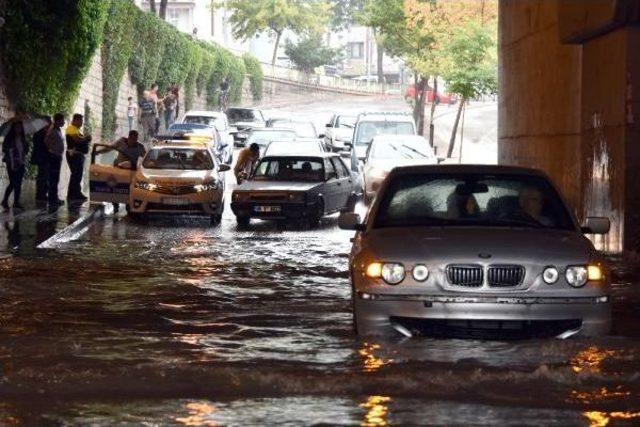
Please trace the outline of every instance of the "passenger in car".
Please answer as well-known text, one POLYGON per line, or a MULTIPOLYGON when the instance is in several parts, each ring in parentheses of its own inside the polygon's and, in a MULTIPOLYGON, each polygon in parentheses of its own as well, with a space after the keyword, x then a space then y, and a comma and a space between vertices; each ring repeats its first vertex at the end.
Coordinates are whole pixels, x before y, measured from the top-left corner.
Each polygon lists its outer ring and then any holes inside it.
POLYGON ((536 187, 529 186, 523 188, 520 192, 519 198, 520 208, 524 213, 541 224, 547 226, 553 225, 551 220, 547 217, 543 215, 543 210, 545 206, 545 201, 542 192, 536 187))
POLYGON ((447 198, 447 216, 451 219, 456 219, 473 218, 479 216, 479 206, 475 196, 471 194, 469 195, 453 193, 447 198))

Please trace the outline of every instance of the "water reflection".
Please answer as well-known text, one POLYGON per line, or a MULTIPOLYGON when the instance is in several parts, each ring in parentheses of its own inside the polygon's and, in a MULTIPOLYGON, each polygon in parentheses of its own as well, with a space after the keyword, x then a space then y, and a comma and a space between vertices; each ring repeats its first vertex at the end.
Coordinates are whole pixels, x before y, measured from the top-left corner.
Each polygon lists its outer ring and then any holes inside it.
POLYGON ((176 421, 186 426, 199 427, 216 427, 220 425, 211 418, 216 411, 216 408, 207 402, 191 402, 185 405, 188 412, 188 415, 184 417, 176 417, 176 421))
POLYGON ((367 398, 366 402, 360 404, 360 407, 365 408, 367 411, 364 416, 361 426, 366 427, 374 427, 387 426, 388 424, 387 418, 389 410, 388 404, 391 400, 389 396, 373 395, 367 398))
POLYGON ((381 349, 381 344, 372 344, 364 342, 359 350, 359 354, 361 358, 363 368, 362 368, 364 372, 376 372, 384 366, 394 361, 392 359, 386 359, 376 356, 375 352, 381 349))
POLYGON ((601 387, 591 391, 586 391, 572 390, 571 395, 571 399, 581 403, 588 404, 609 399, 622 399, 631 396, 631 392, 620 386, 618 386, 613 389, 605 387, 601 387))
POLYGON ((621 411, 611 412, 588 411, 583 414, 588 421, 590 427, 601 427, 608 426, 612 422, 618 422, 616 423, 627 421, 637 426, 640 421, 640 412, 625 412, 621 411))
POLYGON ((601 349, 595 346, 592 346, 582 350, 571 359, 570 364, 574 373, 579 373, 585 370, 595 373, 601 372, 601 364, 607 359, 615 356, 616 352, 612 350, 607 350, 601 349))

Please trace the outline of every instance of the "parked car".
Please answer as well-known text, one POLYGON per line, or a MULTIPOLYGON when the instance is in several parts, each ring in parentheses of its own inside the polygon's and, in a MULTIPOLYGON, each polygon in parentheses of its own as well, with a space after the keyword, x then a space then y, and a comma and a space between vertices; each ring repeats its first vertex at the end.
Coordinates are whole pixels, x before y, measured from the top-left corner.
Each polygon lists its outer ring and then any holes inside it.
POLYGON ((312 122, 295 120, 287 118, 274 118, 267 121, 267 127, 277 127, 283 129, 290 129, 296 132, 297 136, 305 138, 324 138, 324 135, 319 135, 315 126, 312 122))
POLYGON ((364 184, 364 195, 365 203, 368 204, 372 201, 384 179, 393 168, 402 166, 419 165, 428 165, 439 164, 432 148, 424 137, 417 135, 379 135, 374 137, 367 154, 364 164, 363 174, 364 184))
POLYGON ((229 147, 232 147, 234 143, 234 134, 236 130, 230 126, 227 116, 224 112, 214 111, 187 111, 179 122, 185 124, 203 124, 211 127, 215 127, 219 132, 222 139, 229 147))
POLYGON ((349 262, 355 325, 359 334, 384 334, 393 330, 409 336, 419 333, 441 336, 475 336, 479 334, 502 338, 541 336, 601 335, 609 332, 611 322, 610 273, 605 260, 583 234, 606 234, 610 226, 607 218, 588 218, 581 228, 556 189, 542 172, 517 167, 456 165, 452 166, 412 166, 393 169, 385 180, 364 222, 356 213, 339 217, 340 228, 356 231, 349 262))
POLYGON ((264 128, 266 125, 266 119, 262 110, 255 108, 240 108, 234 107, 227 109, 226 113, 230 124, 237 129, 233 132, 234 142, 237 146, 243 146, 244 142, 247 138, 250 131, 257 128, 264 128))
MULTIPOLYGON (((457 96, 439 92, 435 93, 432 87, 428 86, 425 89, 425 95, 423 99, 423 103, 432 103, 435 99, 437 103, 448 104, 452 105, 458 102, 458 98, 457 96)), ((405 90, 404 96, 406 100, 411 100, 415 99, 415 94, 416 92, 415 85, 408 85, 405 90)))
POLYGON ((357 117, 352 115, 338 114, 334 114, 331 119, 326 125, 325 135, 324 139, 327 149, 333 152, 337 152, 348 151, 349 147, 344 144, 347 143, 351 143, 355 124, 357 117))
POLYGON ((358 115, 353 134, 351 145, 351 162, 350 166, 352 171, 357 174, 359 187, 364 194, 363 163, 365 159, 370 145, 376 135, 416 135, 416 126, 412 117, 408 114, 391 112, 385 113, 374 112, 376 113, 362 113, 358 115))
POLYGON ((293 154, 303 155, 315 155, 324 153, 325 151, 323 144, 318 139, 305 139, 295 138, 297 139, 284 141, 271 141, 264 151, 264 156, 269 156, 293 154))
POLYGON ((245 146, 249 146, 254 143, 258 144, 260 148, 260 152, 263 153, 267 146, 274 141, 283 141, 287 140, 292 141, 297 138, 296 132, 290 129, 272 128, 266 128, 264 129, 255 129, 250 132, 248 137, 245 142, 245 146))
POLYGON ((239 225, 248 225, 251 218, 257 218, 271 220, 307 220, 312 225, 317 225, 323 216, 336 212, 353 210, 356 200, 353 184, 354 180, 345 164, 338 155, 328 154, 316 155, 289 155, 267 156, 262 158, 250 178, 235 189, 233 193, 231 206, 239 225))
POLYGON ((154 213, 207 215, 215 224, 220 221, 224 207, 224 191, 225 183, 224 172, 230 169, 229 165, 219 163, 209 145, 205 143, 178 141, 167 141, 151 148, 139 165, 132 165, 128 162, 118 165, 96 163, 96 148, 111 148, 107 146, 96 144, 92 156, 90 170, 90 189, 92 202, 100 202, 123 203, 127 205, 127 210, 131 216, 138 217, 154 213))
POLYGON ((163 136, 161 135, 155 138, 157 140, 170 140, 177 141, 181 140, 192 141, 209 142, 219 162, 225 164, 232 164, 233 147, 229 145, 228 140, 225 141, 215 126, 213 127, 205 125, 192 123, 174 123, 167 131, 167 135, 163 136))

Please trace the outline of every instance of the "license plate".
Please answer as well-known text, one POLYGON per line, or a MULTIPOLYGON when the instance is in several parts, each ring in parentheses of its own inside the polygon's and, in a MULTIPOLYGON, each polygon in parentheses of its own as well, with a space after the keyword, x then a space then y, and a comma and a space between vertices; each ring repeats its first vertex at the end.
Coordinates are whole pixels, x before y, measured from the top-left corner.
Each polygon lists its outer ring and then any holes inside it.
POLYGON ((276 213, 281 212, 281 207, 279 206, 254 206, 254 210, 255 212, 268 213, 276 213))
POLYGON ((169 205, 179 206, 182 205, 188 205, 190 200, 178 198, 163 198, 162 200, 162 204, 169 205))

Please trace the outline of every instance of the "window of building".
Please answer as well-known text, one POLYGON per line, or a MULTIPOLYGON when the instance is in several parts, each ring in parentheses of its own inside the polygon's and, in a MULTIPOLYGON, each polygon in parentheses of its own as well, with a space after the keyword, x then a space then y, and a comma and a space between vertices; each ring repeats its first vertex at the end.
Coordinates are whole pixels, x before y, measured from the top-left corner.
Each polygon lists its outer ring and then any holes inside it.
POLYGON ((362 59, 364 56, 364 42, 352 42, 348 43, 348 50, 349 58, 354 59, 362 59))

